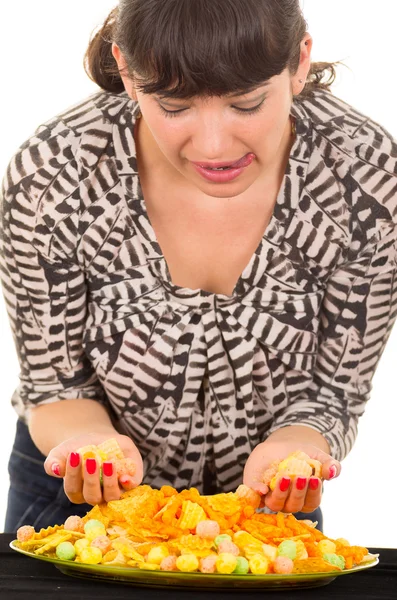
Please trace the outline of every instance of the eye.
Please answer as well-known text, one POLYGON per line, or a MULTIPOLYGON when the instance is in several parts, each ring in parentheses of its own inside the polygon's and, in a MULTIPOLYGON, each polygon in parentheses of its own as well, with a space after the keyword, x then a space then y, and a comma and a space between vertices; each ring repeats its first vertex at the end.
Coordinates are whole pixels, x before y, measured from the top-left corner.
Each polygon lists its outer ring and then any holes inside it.
MULTIPOLYGON (((231 107, 235 110, 241 113, 245 113, 247 115, 251 115, 261 111, 265 102, 265 98, 261 103, 251 108, 245 109, 233 106, 231 107)), ((159 108, 166 117, 175 117, 182 113, 189 109, 182 109, 175 111, 169 111, 159 104, 158 103, 159 108)))

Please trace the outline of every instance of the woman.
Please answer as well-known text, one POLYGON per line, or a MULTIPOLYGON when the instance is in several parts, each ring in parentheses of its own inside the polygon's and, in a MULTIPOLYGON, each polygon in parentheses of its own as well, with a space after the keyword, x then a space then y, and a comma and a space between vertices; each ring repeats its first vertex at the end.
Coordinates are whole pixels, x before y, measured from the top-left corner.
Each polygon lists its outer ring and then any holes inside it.
POLYGON ((284 479, 272 493, 263 482, 263 473, 272 462, 300 449, 322 462, 324 480, 340 475, 340 463, 354 443, 358 420, 369 397, 373 374, 395 320, 397 295, 396 143, 382 127, 332 95, 321 74, 333 65, 311 64, 311 39, 297 0, 123 0, 91 42, 87 55, 87 70, 102 90, 41 126, 13 157, 3 184, 3 284, 21 364, 21 382, 12 400, 20 417, 10 465, 10 488, 6 532, 28 523, 40 527, 65 520, 69 514, 85 514, 89 504, 118 498, 122 490, 143 482, 155 486, 196 487, 205 494, 234 490, 242 481, 262 493, 264 507, 320 519, 321 481, 317 478, 284 479), (104 469, 102 487, 95 459, 82 468, 79 447, 114 437, 138 466, 134 478, 117 479, 111 462, 104 469))

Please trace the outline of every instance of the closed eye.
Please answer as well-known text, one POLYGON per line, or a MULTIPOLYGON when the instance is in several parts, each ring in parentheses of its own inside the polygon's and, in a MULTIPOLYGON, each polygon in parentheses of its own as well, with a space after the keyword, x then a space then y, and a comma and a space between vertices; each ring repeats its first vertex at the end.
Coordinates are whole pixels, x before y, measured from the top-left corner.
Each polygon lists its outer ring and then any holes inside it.
MULTIPOLYGON (((245 113, 247 115, 251 115, 261 111, 265 102, 266 98, 264 100, 254 107, 245 109, 234 106, 232 106, 233 109, 241 113, 245 113)), ((162 105, 158 104, 159 107, 165 116, 170 117, 174 117, 188 110, 188 108, 172 111, 166 110, 162 105)))

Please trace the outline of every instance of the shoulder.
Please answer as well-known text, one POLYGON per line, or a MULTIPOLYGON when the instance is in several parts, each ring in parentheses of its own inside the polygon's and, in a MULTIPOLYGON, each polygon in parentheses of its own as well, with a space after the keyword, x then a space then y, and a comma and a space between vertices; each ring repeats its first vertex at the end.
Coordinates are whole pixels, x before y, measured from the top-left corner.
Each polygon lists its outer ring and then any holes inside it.
POLYGON ((33 179, 40 179, 48 170, 60 173, 62 167, 68 165, 71 170, 75 170, 77 178, 81 160, 83 165, 93 165, 98 159, 102 149, 111 143, 113 126, 127 105, 132 102, 126 94, 115 95, 102 91, 91 95, 38 126, 33 135, 28 138, 17 150, 9 162, 3 181, 3 191, 11 191, 16 188, 23 188, 31 184, 33 179))
POLYGON ((378 235, 383 227, 396 229, 397 223, 397 141, 382 125, 331 93, 320 89, 310 96, 299 101, 297 108, 299 115, 310 123, 313 141, 312 152, 317 154, 331 169, 345 191, 345 196, 351 218, 359 224, 365 240, 373 234, 378 235))

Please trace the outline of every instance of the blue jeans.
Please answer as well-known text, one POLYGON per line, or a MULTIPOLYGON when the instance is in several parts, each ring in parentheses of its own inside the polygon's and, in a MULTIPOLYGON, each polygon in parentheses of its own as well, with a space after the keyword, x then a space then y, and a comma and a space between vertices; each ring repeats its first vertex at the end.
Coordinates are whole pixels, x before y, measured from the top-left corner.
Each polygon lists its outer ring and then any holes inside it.
POLYGON ((69 515, 83 516, 93 507, 87 504, 72 504, 64 493, 63 480, 47 475, 43 465, 46 457, 40 452, 31 439, 28 428, 22 421, 18 419, 15 439, 8 466, 10 481, 10 486, 8 494, 8 503, 4 528, 5 533, 15 533, 18 528, 23 525, 33 525, 36 530, 57 524, 63 524, 69 515))
MULTIPOLYGON (((93 507, 87 504, 72 504, 63 491, 63 480, 46 475, 43 465, 46 457, 37 449, 32 440, 27 427, 22 421, 18 419, 15 439, 9 463, 10 486, 8 496, 8 503, 4 531, 8 533, 15 533, 18 528, 23 525, 33 525, 36 530, 57 524, 63 524, 69 515, 83 516, 93 507)), ((299 519, 310 519, 318 522, 317 528, 322 532, 323 522, 321 509, 317 508, 313 513, 295 513, 295 517, 299 519)))

